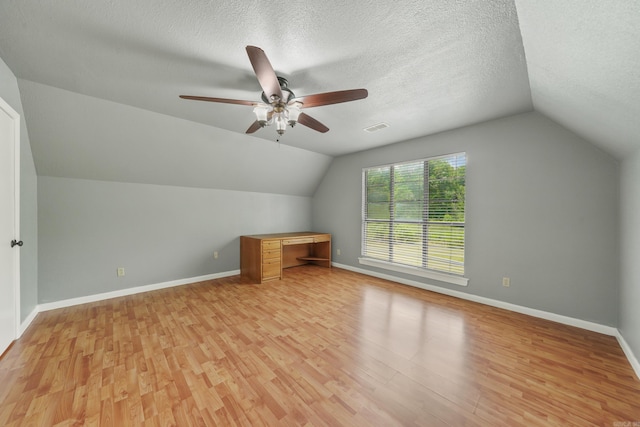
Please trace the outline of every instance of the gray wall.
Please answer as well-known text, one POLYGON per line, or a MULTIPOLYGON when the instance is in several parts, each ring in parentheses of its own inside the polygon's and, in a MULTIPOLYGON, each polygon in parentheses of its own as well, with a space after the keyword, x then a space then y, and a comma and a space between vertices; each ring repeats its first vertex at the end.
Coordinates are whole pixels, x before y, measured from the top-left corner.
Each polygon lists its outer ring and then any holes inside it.
POLYGON ((527 113, 346 156, 335 159, 316 192, 313 201, 313 227, 333 234, 334 262, 375 271, 605 325, 617 326, 619 269, 618 260, 619 168, 616 160, 550 120, 537 113, 527 113), (360 253, 361 225, 361 171, 364 167, 461 151, 467 152, 466 277, 470 278, 468 287, 461 287, 360 265, 357 259, 360 253), (503 288, 500 280, 504 276, 511 277, 511 288, 503 288), (335 254, 341 248, 341 257, 335 254))
POLYGON ((622 162, 621 181, 621 278, 619 313, 619 331, 636 356, 640 358, 640 233, 640 149, 628 157, 622 162))
POLYGON ((239 235, 288 231, 303 231, 311 228, 311 201, 309 197, 233 191, 72 179, 40 176, 38 180, 39 260, 39 302, 44 303, 221 272, 239 270, 239 235), (126 275, 118 278, 116 272, 118 267, 124 267, 126 275), (214 250, 219 252, 219 259, 213 259, 214 250))
POLYGON ((37 178, 19 90, 16 77, 0 58, 0 96, 21 115, 20 182, 20 223, 21 227, 20 238, 26 243, 20 250, 20 257, 21 267, 20 316, 22 321, 33 312, 37 304, 38 277, 37 262, 38 245, 37 236, 37 178))

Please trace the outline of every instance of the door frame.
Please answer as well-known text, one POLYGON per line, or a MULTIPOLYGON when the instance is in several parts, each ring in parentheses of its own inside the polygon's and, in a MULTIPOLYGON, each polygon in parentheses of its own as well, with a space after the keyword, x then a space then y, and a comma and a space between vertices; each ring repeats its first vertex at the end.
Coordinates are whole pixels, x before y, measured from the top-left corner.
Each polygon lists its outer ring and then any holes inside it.
MULTIPOLYGON (((13 122, 14 152, 14 239, 20 241, 20 150, 21 146, 20 127, 20 115, 0 96, 0 109, 6 113, 13 122)), ((21 334, 20 309, 20 257, 21 247, 14 248, 13 257, 13 282, 14 290, 15 324, 14 339, 19 338, 21 334)), ((9 242, 0 242, 0 244, 9 244, 9 242)))

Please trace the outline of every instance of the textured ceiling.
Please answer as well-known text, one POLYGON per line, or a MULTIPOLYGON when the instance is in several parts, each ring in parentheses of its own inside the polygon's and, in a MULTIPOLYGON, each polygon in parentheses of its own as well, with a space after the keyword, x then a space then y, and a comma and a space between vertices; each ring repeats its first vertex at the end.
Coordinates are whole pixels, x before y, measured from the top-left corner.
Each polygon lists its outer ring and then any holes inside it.
MULTIPOLYGON (((61 2, 44 2, 37 0, 5 0, 0 7, 0 55, 19 78, 174 116, 243 134, 254 119, 251 107, 180 100, 180 94, 259 100, 261 91, 244 48, 251 44, 263 48, 277 73, 289 79, 291 88, 298 95, 365 87, 370 94, 366 100, 315 108, 305 111, 332 129, 324 135, 300 126, 288 131, 281 143, 335 156, 532 109, 524 55, 515 7, 512 1, 463 1, 449 2, 416 0, 389 2, 351 1, 319 1, 284 2, 184 0, 178 1, 138 0, 134 2, 72 0, 61 2), (384 121, 391 127, 370 135, 363 128, 384 121)), ((275 141, 275 129, 259 130, 253 137, 275 141)))
MULTIPOLYGON (((261 92, 245 50, 246 44, 263 47, 277 73, 289 79, 291 89, 298 95, 366 87, 369 98, 344 104, 310 108, 304 111, 332 129, 324 135, 299 125, 287 131, 280 143, 296 149, 278 155, 306 165, 322 164, 302 187, 282 192, 309 195, 332 157, 536 109, 618 157, 640 146, 640 43, 640 3, 636 0, 597 1, 511 0, 403 0, 391 2, 351 1, 282 1, 140 0, 68 1, 4 0, 0 3, 0 56, 19 79, 38 174, 164 184, 165 163, 151 155, 145 160, 143 154, 176 144, 188 154, 171 148, 172 155, 188 158, 216 155, 224 160, 251 156, 257 143, 277 147, 275 129, 265 128, 248 137, 244 132, 254 119, 251 107, 181 100, 179 94, 258 100, 261 92), (148 128, 144 120, 121 120, 125 110, 135 116, 158 113, 153 119, 169 127, 179 122, 180 136, 148 128), (66 113, 81 116, 84 124, 74 129, 74 120, 52 122, 50 115, 62 116, 66 113), (375 133, 363 132, 363 128, 383 122, 390 126, 375 133), (215 140, 207 150, 200 146, 203 133, 215 140), (105 121, 124 128, 119 132, 103 130, 105 121), (130 154, 129 169, 125 170, 116 161, 130 154), (105 156, 103 145, 117 148, 112 156, 105 156), (149 171, 144 179, 131 171, 135 168, 149 171), (100 168, 81 167, 77 164, 96 165, 100 168)), ((254 185, 221 184, 217 174, 203 171, 190 185, 252 190, 254 185)), ((181 161, 181 167, 188 171, 201 167, 197 162, 181 161)), ((242 177, 250 168, 238 161, 236 177, 242 177)))
POLYGON ((588 140, 620 158, 640 147, 640 0, 617 0, 613 1, 591 0, 516 0, 527 61, 534 108, 588 140))

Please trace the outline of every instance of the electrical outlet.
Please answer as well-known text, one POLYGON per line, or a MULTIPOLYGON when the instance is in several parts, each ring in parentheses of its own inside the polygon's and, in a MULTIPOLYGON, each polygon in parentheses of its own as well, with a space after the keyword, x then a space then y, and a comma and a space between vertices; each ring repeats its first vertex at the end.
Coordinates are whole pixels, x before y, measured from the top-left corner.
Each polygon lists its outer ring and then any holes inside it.
POLYGON ((213 255, 214 259, 218 259, 219 254, 218 251, 214 251, 213 255))
POLYGON ((503 287, 510 287, 510 278, 508 277, 503 277, 502 279, 502 283, 503 287))
POLYGON ((120 277, 125 276, 125 269, 122 267, 118 268, 117 269, 117 276, 120 277))
POLYGON ((342 250, 338 249, 337 248, 336 253, 339 257, 341 255, 341 251, 342 250))

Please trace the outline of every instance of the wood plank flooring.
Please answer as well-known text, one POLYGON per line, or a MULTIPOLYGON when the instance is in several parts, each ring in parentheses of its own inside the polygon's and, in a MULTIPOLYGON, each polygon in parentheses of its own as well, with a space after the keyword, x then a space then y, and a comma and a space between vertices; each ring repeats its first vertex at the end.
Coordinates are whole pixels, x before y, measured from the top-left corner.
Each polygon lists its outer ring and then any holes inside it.
POLYGON ((443 426, 536 426, 640 425, 640 385, 615 338, 341 270, 306 266, 285 270, 285 280, 256 285, 244 283, 236 276, 41 313, 0 361, 0 426, 187 426, 280 425, 303 426, 443 426))

